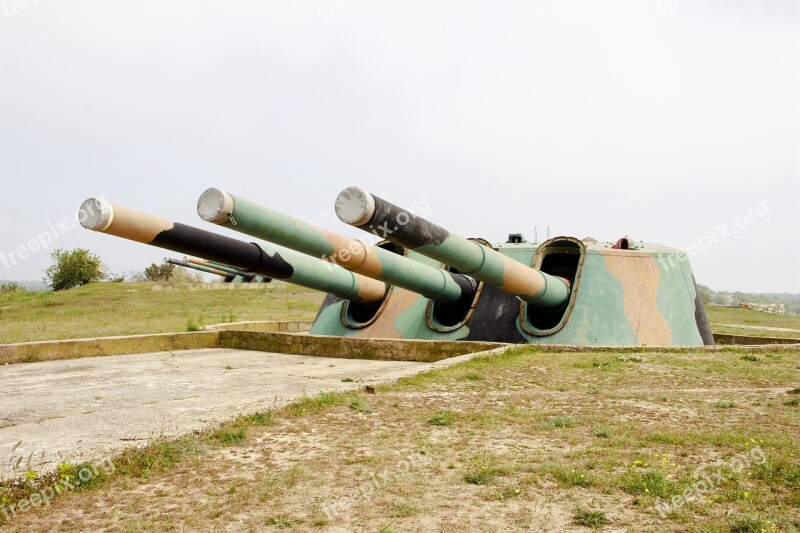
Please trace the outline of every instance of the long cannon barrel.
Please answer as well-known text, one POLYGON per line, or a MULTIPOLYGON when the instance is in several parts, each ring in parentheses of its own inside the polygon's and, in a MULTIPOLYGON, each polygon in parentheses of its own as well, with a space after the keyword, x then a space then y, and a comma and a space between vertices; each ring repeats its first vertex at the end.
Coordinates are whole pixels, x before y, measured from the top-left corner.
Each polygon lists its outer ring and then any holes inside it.
POLYGON ((444 305, 469 305, 474 298, 477 282, 467 276, 455 274, 414 261, 384 249, 319 228, 294 217, 289 216, 215 188, 205 190, 198 200, 198 214, 204 220, 314 256, 325 259, 340 265, 346 269, 413 291, 444 305))
POLYGON ((200 266, 211 269, 214 269, 218 271, 235 276, 238 276, 247 281, 253 280, 256 276, 255 274, 247 272, 237 269, 215 262, 185 256, 183 262, 196 266, 200 266))
POLYGON ((566 280, 538 271, 478 243, 464 238, 413 214, 358 187, 349 187, 340 193, 335 204, 337 216, 344 222, 454 267, 462 273, 492 285, 533 305, 545 308, 559 308, 569 299, 570 287, 566 280))
POLYGON ((263 245, 245 242, 137 211, 123 206, 111 204, 103 199, 91 198, 82 203, 79 213, 79 219, 85 228, 182 253, 204 257, 254 273, 336 295, 342 298, 367 305, 374 305, 382 302, 387 290, 384 283, 348 271, 334 265, 289 253, 281 252, 263 245))
POLYGON ((224 271, 216 269, 202 265, 193 264, 188 262, 170 258, 165 258, 166 262, 173 265, 191 269, 220 276, 226 278, 227 278, 231 275, 224 271))

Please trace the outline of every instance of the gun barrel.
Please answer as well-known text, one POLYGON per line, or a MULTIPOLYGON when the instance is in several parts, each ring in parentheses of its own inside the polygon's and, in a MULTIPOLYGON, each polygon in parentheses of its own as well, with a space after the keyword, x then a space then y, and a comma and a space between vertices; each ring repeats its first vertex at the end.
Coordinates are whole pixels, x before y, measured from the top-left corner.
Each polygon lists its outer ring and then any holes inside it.
POLYGON ((289 253, 281 252, 266 246, 237 240, 114 204, 109 203, 103 199, 89 198, 80 206, 79 219, 85 228, 182 253, 204 257, 239 269, 336 295, 342 298, 369 305, 379 304, 386 294, 386 287, 384 283, 347 271, 337 266, 289 253))
POLYGON ((409 212, 358 187, 350 187, 340 192, 335 205, 337 216, 344 222, 450 265, 462 273, 492 285, 533 305, 546 308, 559 308, 569 299, 570 289, 567 281, 529 267, 476 242, 466 239, 409 212))
POLYGON ((410 290, 445 305, 452 305, 472 302, 477 284, 474 280, 414 261, 392 252, 351 238, 334 233, 216 188, 205 190, 198 200, 198 213, 202 219, 256 237, 338 264, 348 270, 410 290))
POLYGON ((184 257, 184 262, 194 265, 218 270, 224 273, 231 274, 235 276, 239 276, 245 280, 249 281, 257 276, 255 274, 247 272, 219 263, 196 258, 190 257, 184 257))
POLYGON ((216 275, 228 278, 229 274, 223 271, 202 265, 192 264, 188 262, 170 258, 165 258, 165 261, 170 264, 199 271, 216 275))

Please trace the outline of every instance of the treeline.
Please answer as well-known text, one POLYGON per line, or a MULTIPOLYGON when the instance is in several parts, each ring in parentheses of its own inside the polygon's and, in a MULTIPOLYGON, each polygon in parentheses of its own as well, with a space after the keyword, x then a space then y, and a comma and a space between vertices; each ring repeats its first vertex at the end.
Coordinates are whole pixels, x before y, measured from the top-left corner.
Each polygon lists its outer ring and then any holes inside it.
POLYGON ((719 291, 715 291, 708 287, 703 285, 698 285, 701 297, 704 303, 708 305, 737 306, 740 302, 767 304, 784 304, 786 309, 786 314, 797 314, 800 309, 800 294, 784 293, 750 293, 719 291))

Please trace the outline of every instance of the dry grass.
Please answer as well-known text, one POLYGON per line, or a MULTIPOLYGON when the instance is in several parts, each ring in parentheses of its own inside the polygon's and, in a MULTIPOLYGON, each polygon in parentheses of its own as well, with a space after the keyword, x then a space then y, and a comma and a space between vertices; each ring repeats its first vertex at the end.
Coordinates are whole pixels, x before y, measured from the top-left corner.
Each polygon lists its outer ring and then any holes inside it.
POLYGON ((706 306, 706 310, 713 332, 737 335, 791 338, 800 338, 800 331, 777 331, 766 329, 757 329, 733 327, 735 325, 753 326, 755 328, 783 328, 800 330, 800 318, 796 315, 776 315, 749 309, 714 306, 706 306), (723 326, 719 324, 727 324, 730 326, 723 326))
POLYGON ((256 286, 217 284, 174 285, 150 283, 100 283, 54 293, 39 292, 0 294, 0 344, 9 343, 89 337, 175 332, 200 329, 203 325, 240 320, 312 320, 323 298, 322 294, 308 289, 280 283, 260 284, 256 286), (120 319, 120 311, 124 311, 124 320, 120 319))
POLYGON ((356 394, 328 394, 304 399, 278 412, 239 419, 205 435, 189 436, 176 453, 174 445, 151 453, 169 455, 162 465, 148 456, 146 471, 130 467, 144 463, 141 457, 126 460, 115 475, 89 490, 66 494, 47 508, 30 511, 9 523, 9 531, 53 530, 173 531, 194 530, 247 531, 459 531, 580 530, 599 526, 631 531, 794 531, 800 527, 800 409, 787 403, 797 395, 787 393, 800 386, 800 354, 789 352, 759 356, 759 362, 744 361, 738 353, 691 354, 641 354, 641 362, 628 361, 614 353, 550 353, 522 347, 492 358, 480 358, 445 370, 413 376, 382 387, 369 400, 356 394), (711 490, 661 516, 654 504, 681 495, 704 475, 712 476, 721 471, 711 490), (764 462, 754 460, 739 471, 731 467, 734 457, 762 450, 764 462), (735 402, 736 408, 719 408, 719 402, 735 402))

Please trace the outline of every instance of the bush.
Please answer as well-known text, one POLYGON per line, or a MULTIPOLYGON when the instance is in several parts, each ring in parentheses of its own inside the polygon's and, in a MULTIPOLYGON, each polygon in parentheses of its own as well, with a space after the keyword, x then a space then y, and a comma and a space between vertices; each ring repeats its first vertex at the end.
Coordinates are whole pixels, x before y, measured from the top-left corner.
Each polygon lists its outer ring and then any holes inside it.
POLYGON ((145 279, 148 281, 170 281, 174 274, 176 267, 176 265, 165 262, 160 264, 153 263, 143 271, 145 279))
POLYGON ((51 286, 54 291, 64 290, 103 280, 107 277, 105 267, 98 256, 81 247, 71 251, 57 249, 52 252, 51 257, 55 262, 45 272, 45 281, 51 286))
POLYGON ((0 284, 0 293, 8 294, 13 293, 21 293, 26 292, 25 288, 17 282, 10 281, 0 284))

